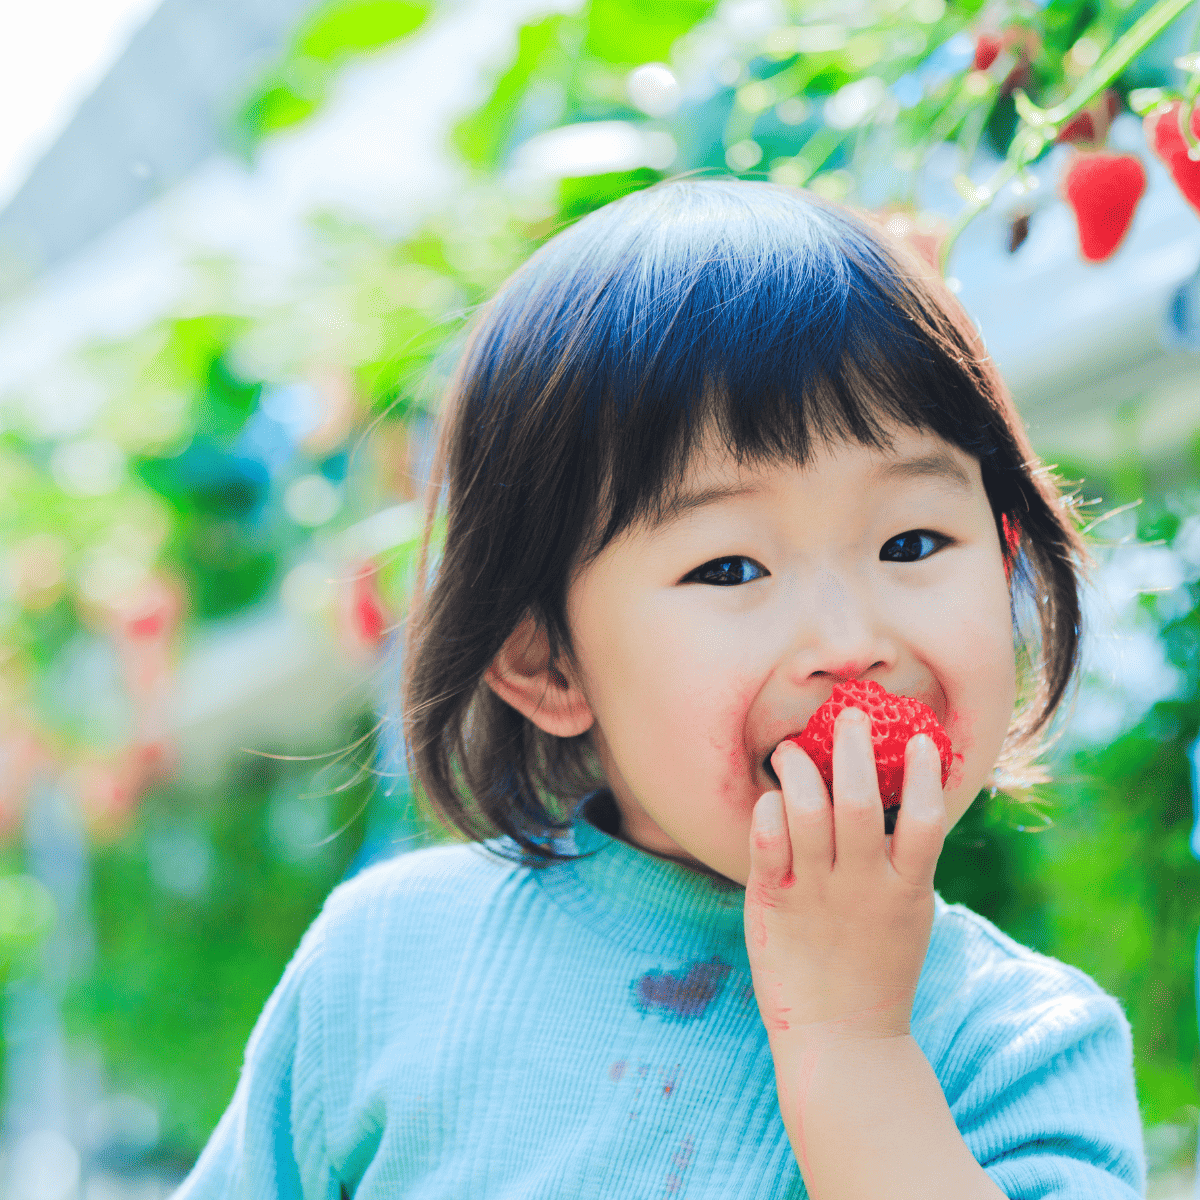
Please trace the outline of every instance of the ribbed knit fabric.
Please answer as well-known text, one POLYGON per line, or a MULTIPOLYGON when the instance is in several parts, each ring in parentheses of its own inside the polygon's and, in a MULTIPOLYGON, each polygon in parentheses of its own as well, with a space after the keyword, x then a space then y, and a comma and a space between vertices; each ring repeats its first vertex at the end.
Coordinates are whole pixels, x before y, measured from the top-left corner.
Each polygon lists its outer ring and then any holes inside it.
MULTIPOLYGON (((505 862, 480 845, 425 849, 382 863, 336 889, 306 935, 252 1034, 235 1097, 176 1200, 483 1200, 553 1198, 759 1200, 807 1195, 778 1110, 771 1054, 753 995, 743 936, 743 891, 642 852, 579 819, 566 843, 589 858, 536 871, 505 862)), ((1011 1200, 1125 1200, 1145 1194, 1145 1168, 1128 1024, 1118 1003, 1081 972, 1019 946, 980 916, 937 898, 934 928, 913 1011, 913 1034, 936 1071, 959 1129, 972 1153, 1011 1200)))

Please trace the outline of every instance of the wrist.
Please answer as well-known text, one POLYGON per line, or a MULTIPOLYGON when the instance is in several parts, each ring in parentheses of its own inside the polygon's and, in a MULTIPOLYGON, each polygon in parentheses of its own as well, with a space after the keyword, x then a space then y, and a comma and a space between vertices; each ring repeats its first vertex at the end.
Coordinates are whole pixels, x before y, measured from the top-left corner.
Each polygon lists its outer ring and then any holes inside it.
POLYGON ((881 1046, 886 1043, 911 1037, 911 1018, 912 996, 900 1000, 881 1003, 863 1011, 839 1017, 807 1022, 773 1021, 768 1027, 768 1041, 773 1053, 779 1051, 788 1054, 803 1053, 826 1049, 881 1046))

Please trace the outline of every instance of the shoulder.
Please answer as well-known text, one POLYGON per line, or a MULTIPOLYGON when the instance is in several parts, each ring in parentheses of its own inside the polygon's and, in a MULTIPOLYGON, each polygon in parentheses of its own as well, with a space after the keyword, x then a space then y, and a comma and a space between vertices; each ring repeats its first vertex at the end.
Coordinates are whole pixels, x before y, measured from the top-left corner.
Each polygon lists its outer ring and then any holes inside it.
POLYGON ((954 956, 966 970, 989 972, 993 976, 1020 978, 1022 985, 1041 986, 1055 991, 1068 990, 1087 995, 1107 995, 1086 972, 1015 941, 985 917, 961 904, 949 904, 937 895, 934 928, 930 943, 941 956, 954 956))
POLYGON ((942 973, 950 969, 961 974, 963 985, 971 992, 984 990, 1000 1000, 1011 990, 1018 991, 1024 1000, 1070 995, 1116 1002, 1083 971, 1023 945, 1004 933, 990 921, 961 904, 947 904, 938 897, 930 951, 930 965, 942 973))
POLYGON ((374 864, 337 886, 330 894, 317 921, 326 949, 343 939, 370 933, 393 940, 403 927, 416 934, 430 921, 443 932, 457 924, 468 922, 494 906, 503 892, 520 886, 530 871, 517 863, 508 861, 492 851, 493 842, 432 846, 406 852, 374 864))
POLYGON ((933 933, 914 1012, 914 1031, 941 1082, 952 1113, 971 1151, 1006 1195, 1131 1199, 1144 1193, 1145 1161, 1135 1083, 1131 1029, 1120 1003, 1081 970, 1018 943, 981 916, 961 905, 947 905, 938 898, 933 933))
POLYGON ((310 1029, 320 1030, 327 1080, 353 1079, 391 1043, 432 1014, 439 1015, 455 981, 489 941, 489 930, 507 925, 513 908, 528 891, 529 869, 489 853, 482 844, 427 847, 372 865, 334 889, 306 935, 297 957, 306 957, 301 1003, 310 1029))
POLYGON ((988 1072, 1013 1078, 1040 1069, 1061 1056, 1071 1057, 1081 1068, 1086 1060, 1107 1076, 1132 1076, 1132 1035, 1121 1004, 1081 970, 1016 942, 984 917, 959 904, 947 905, 938 898, 934 927, 919 993, 921 1021, 931 1054, 940 1061, 947 1077, 972 1078, 987 1065, 988 1072))

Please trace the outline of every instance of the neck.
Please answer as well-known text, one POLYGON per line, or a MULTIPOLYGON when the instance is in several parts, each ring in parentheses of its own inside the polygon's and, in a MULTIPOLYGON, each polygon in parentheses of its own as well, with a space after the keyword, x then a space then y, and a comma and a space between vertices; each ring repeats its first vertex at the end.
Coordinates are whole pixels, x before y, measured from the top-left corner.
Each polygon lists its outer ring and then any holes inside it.
POLYGON ((644 853, 648 854, 660 860, 674 863, 709 879, 721 890, 733 891, 744 890, 742 885, 717 872, 695 859, 667 854, 642 845, 627 835, 620 810, 610 790, 606 788, 595 792, 585 803, 583 812, 586 819, 598 829, 644 853))

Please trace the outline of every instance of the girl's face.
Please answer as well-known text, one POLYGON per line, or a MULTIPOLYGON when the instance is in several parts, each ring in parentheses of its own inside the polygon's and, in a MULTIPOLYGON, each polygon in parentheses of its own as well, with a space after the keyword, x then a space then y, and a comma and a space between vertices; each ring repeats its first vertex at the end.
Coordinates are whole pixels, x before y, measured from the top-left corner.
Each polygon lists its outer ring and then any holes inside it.
POLYGON ((1016 686, 1010 599, 997 530, 976 460, 934 435, 894 429, 891 453, 848 442, 820 450, 807 468, 776 464, 740 469, 724 455, 697 453, 676 509, 660 524, 633 527, 574 577, 566 599, 575 659, 570 675, 594 717, 591 736, 623 819, 623 837, 650 850, 699 863, 745 885, 749 874, 749 831, 753 805, 775 785, 763 765, 780 741, 801 729, 838 682, 859 677, 928 703, 952 740, 956 760, 945 790, 949 825, 956 823, 990 775, 1011 720, 1016 686))

